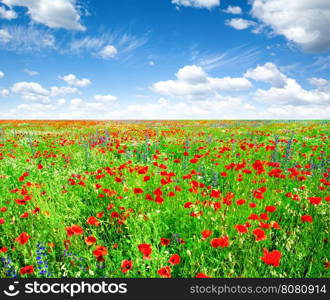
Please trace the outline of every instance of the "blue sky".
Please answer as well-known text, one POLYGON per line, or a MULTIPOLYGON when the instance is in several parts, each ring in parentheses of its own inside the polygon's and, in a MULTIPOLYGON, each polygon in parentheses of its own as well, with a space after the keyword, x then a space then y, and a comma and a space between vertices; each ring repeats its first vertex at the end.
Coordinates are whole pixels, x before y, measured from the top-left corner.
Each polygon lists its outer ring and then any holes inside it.
POLYGON ((120 0, 99 1, 87 0, 0 0, 0 119, 328 119, 330 112, 330 37, 328 30, 330 23, 330 2, 326 0, 249 0, 120 0))

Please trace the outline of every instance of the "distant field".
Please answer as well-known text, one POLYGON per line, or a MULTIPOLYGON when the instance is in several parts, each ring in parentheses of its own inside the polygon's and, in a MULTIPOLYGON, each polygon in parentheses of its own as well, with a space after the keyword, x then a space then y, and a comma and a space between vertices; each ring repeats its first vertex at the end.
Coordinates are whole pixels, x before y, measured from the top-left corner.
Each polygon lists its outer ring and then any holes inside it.
POLYGON ((330 122, 324 121, 98 121, 0 121, 0 277, 135 277, 226 277, 330 277, 329 211, 330 161, 330 122))

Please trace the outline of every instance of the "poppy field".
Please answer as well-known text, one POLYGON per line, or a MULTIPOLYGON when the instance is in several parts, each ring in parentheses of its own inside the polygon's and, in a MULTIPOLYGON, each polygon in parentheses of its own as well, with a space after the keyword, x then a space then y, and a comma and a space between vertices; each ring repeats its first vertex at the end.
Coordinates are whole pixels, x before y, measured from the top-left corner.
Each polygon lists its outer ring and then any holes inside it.
POLYGON ((30 277, 51 278, 71 277, 76 278, 102 277, 119 278, 188 278, 201 277, 224 278, 253 277, 276 277, 291 278, 330 277, 329 211, 330 161, 330 123, 326 121, 0 121, 0 274, 2 278, 30 277))

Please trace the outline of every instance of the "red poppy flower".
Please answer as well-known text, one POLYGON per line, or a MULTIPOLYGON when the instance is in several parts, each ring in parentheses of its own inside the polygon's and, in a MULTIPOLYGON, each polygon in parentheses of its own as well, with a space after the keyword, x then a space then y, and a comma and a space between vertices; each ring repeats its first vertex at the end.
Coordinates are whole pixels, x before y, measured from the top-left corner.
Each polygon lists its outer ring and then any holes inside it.
POLYGON ((132 261, 128 260, 123 260, 121 266, 121 271, 124 273, 126 273, 133 268, 133 265, 132 261))
POLYGON ((274 267, 278 267, 280 263, 281 256, 281 252, 277 250, 274 250, 270 252, 266 249, 264 249, 264 254, 261 258, 262 261, 269 265, 273 265, 274 267))
POLYGON ((199 273, 194 277, 197 278, 210 278, 210 277, 203 273, 199 273))
POLYGON ((158 272, 157 272, 161 277, 166 278, 171 278, 171 270, 170 266, 165 266, 167 267, 164 267, 158 270, 158 272))
POLYGON ((210 230, 205 230, 203 231, 202 232, 202 238, 203 240, 207 239, 210 235, 212 235, 213 232, 210 230))
POLYGON ((106 247, 102 246, 96 246, 96 248, 93 252, 94 256, 98 259, 98 258, 102 258, 102 257, 107 255, 108 253, 108 251, 106 247))
POLYGON ((261 213, 260 216, 261 219, 264 220, 268 220, 269 218, 267 213, 261 213))
POLYGON ((0 253, 6 253, 8 250, 8 248, 6 247, 1 247, 0 249, 0 253))
POLYGON ((34 267, 30 265, 31 266, 26 266, 21 268, 20 270, 20 274, 22 275, 27 274, 33 274, 34 272, 34 267))
POLYGON ((166 246, 168 246, 170 244, 171 240, 170 239, 162 238, 160 240, 161 245, 166 246))
POLYGON ((253 233, 256 237, 256 241, 258 241, 265 240, 267 237, 264 231, 265 230, 263 230, 259 228, 255 228, 257 229, 253 230, 253 233))
POLYGON ((245 225, 237 224, 239 225, 235 225, 235 227, 239 234, 240 233, 247 233, 248 231, 247 227, 245 225))
POLYGON ((5 220, 2 218, 0 218, 0 225, 5 223, 5 220))
POLYGON ((134 188, 134 193, 137 194, 142 194, 143 192, 144 191, 140 188, 134 188))
POLYGON ((152 250, 151 245, 147 244, 140 244, 138 247, 139 251, 145 256, 142 258, 146 259, 150 259, 150 254, 151 256, 152 250))
POLYGON ((29 241, 30 237, 26 232, 24 232, 19 235, 21 236, 18 236, 15 240, 18 242, 22 245, 26 244, 29 241))
POLYGON ((308 199, 311 204, 315 205, 319 205, 321 203, 322 199, 321 197, 309 197, 308 199))
POLYGON ((69 227, 66 227, 66 229, 68 237, 70 237, 74 235, 79 235, 83 234, 84 231, 83 231, 82 227, 81 227, 77 225, 73 225, 69 227))
POLYGON ((181 260, 180 256, 177 254, 173 254, 168 261, 170 264, 175 265, 179 264, 181 260))
POLYGON ((100 221, 96 218, 93 216, 92 216, 88 218, 87 221, 88 224, 94 226, 98 226, 100 225, 100 221))
POLYGON ((94 236, 89 236, 85 238, 85 243, 89 246, 95 244, 97 240, 94 236))
POLYGON ((313 221, 313 220, 312 216, 308 215, 304 215, 301 217, 301 221, 304 222, 312 223, 313 221))
POLYGON ((265 210, 268 212, 272 213, 273 212, 277 209, 276 208, 275 206, 266 206, 265 210))
POLYGON ((215 248, 222 247, 222 248, 230 246, 229 245, 229 240, 228 236, 222 236, 224 237, 217 238, 213 238, 211 241, 211 246, 215 248))
POLYGON ((241 205, 245 204, 246 202, 246 200, 242 199, 238 199, 236 202, 236 204, 240 206, 241 205))

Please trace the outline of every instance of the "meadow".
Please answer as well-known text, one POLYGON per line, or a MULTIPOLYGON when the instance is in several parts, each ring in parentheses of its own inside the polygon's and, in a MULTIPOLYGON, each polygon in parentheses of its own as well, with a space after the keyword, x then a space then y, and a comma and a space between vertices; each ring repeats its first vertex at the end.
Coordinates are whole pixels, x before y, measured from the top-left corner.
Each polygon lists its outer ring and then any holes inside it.
POLYGON ((250 277, 330 277, 329 211, 330 159, 329 153, 330 123, 326 121, 0 121, 0 274, 1 278, 32 277, 56 278, 63 277, 83 278, 88 277, 170 278, 218 277, 225 278, 250 277))

